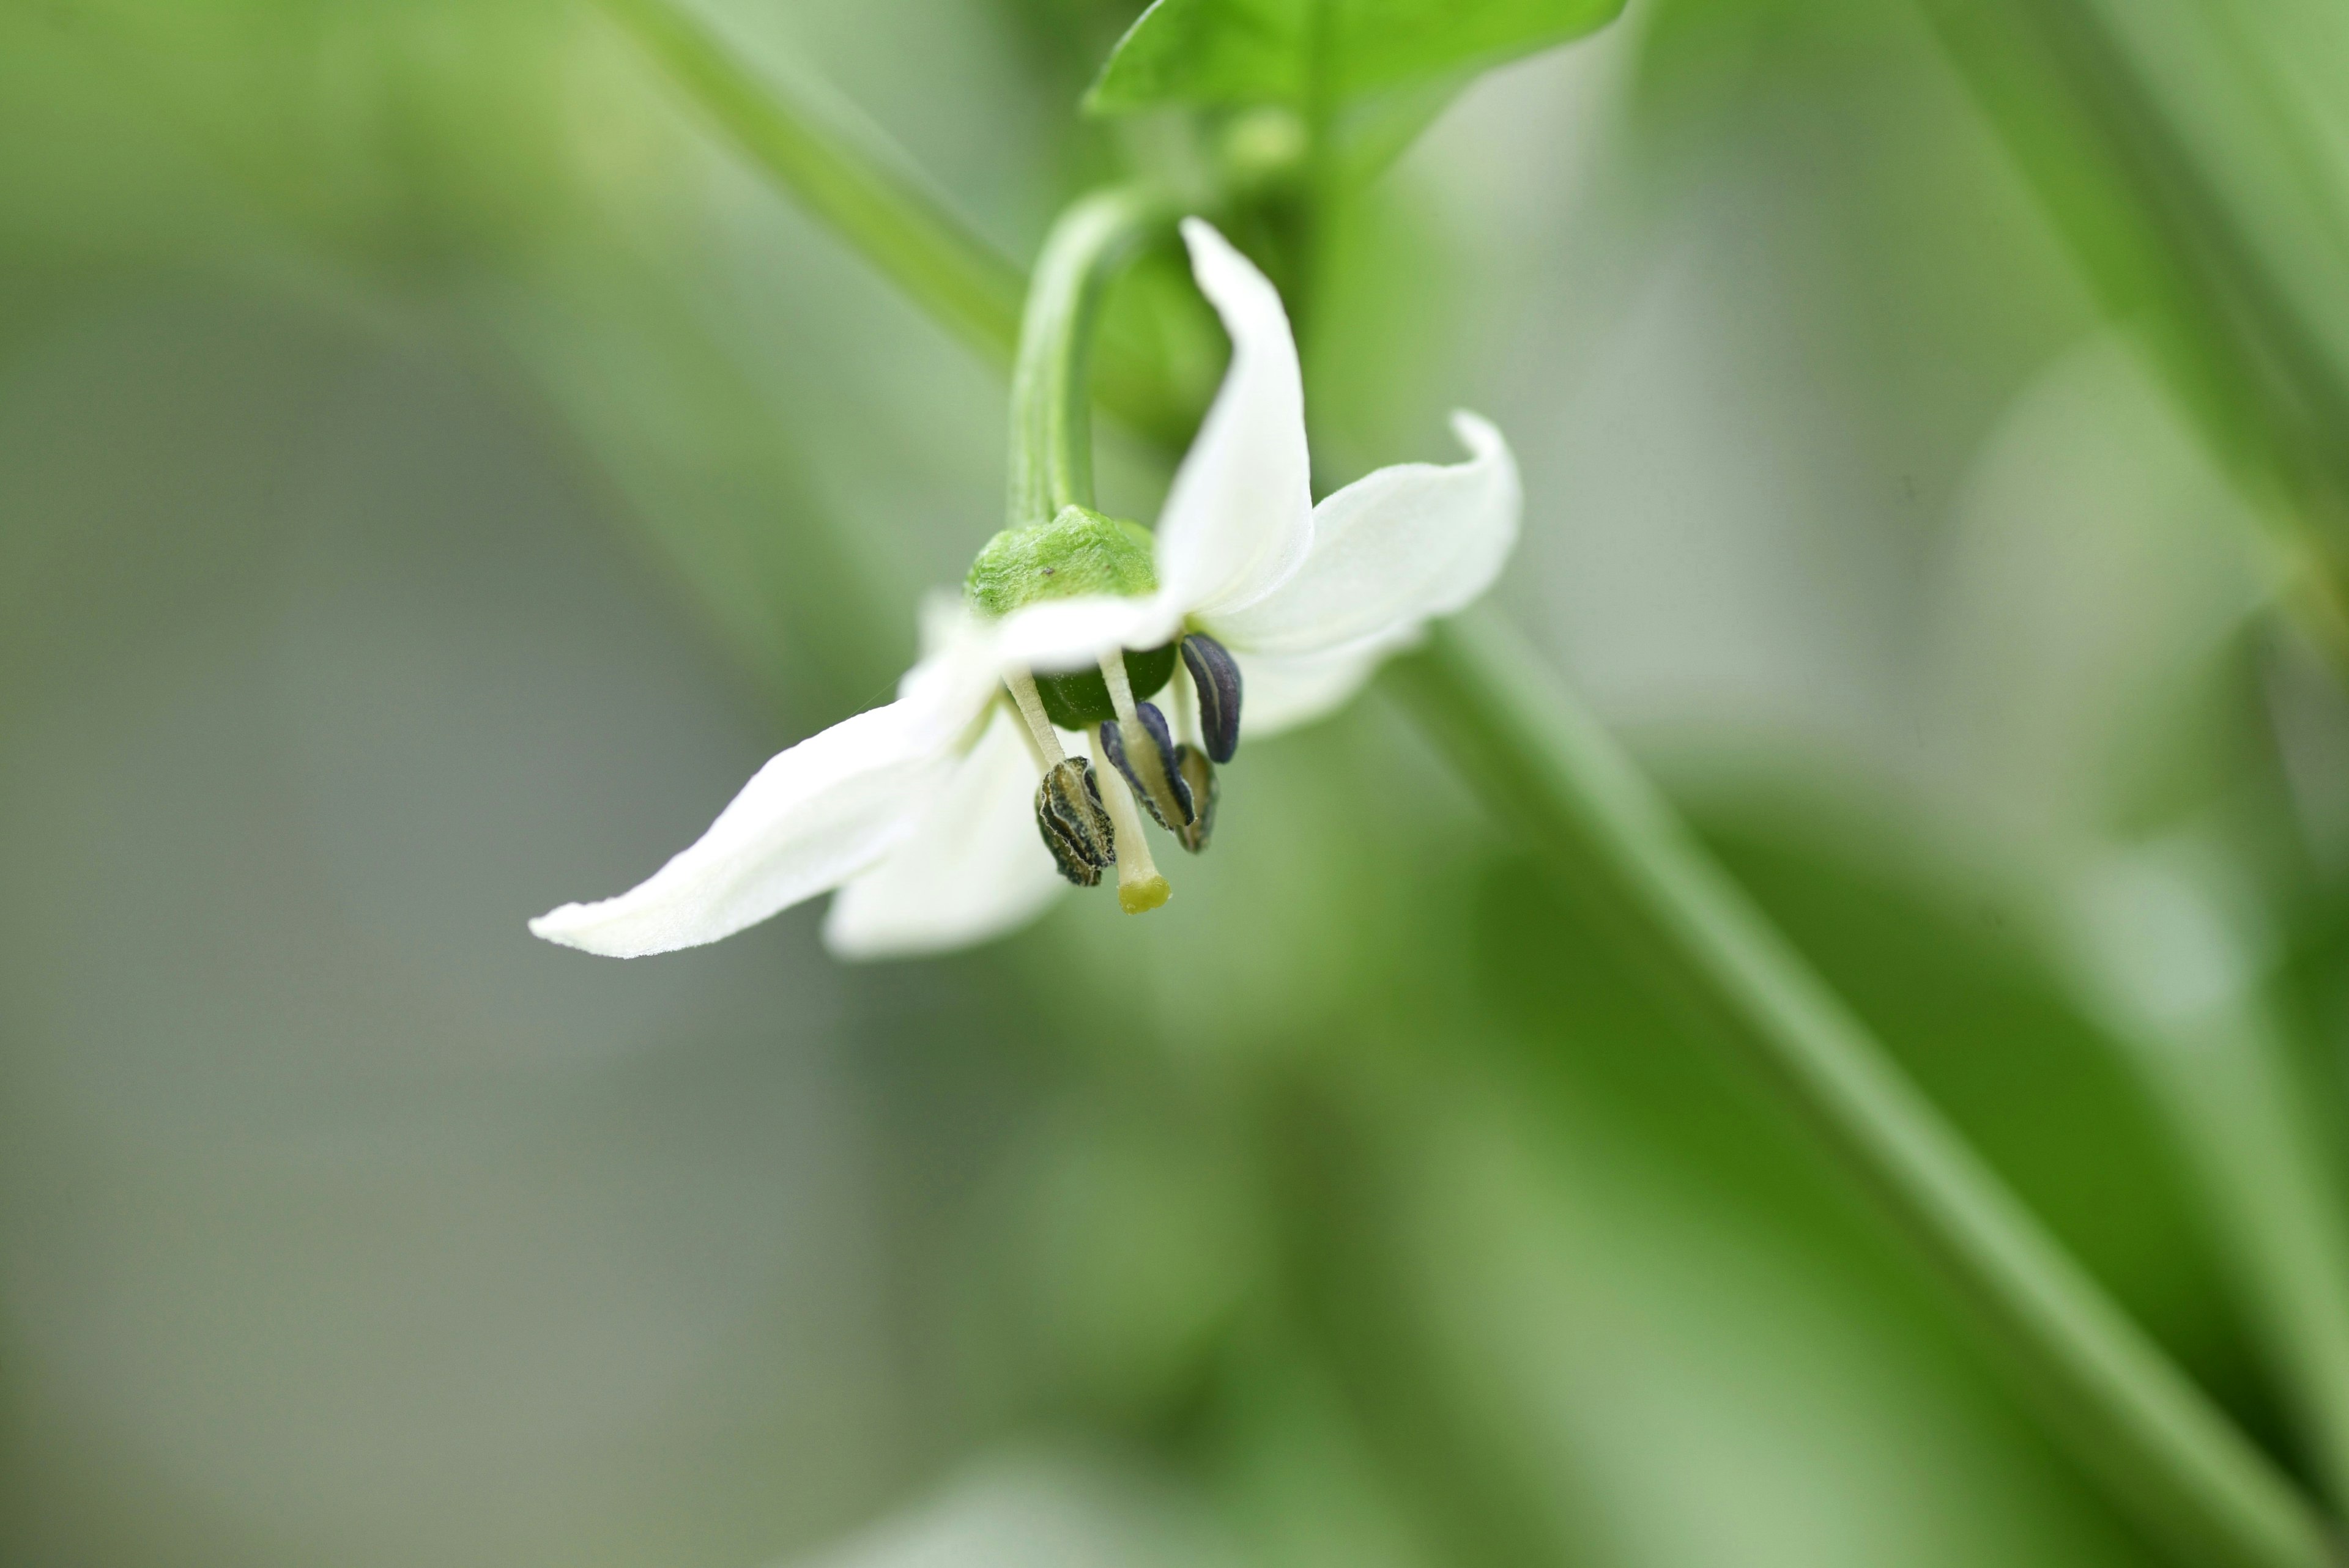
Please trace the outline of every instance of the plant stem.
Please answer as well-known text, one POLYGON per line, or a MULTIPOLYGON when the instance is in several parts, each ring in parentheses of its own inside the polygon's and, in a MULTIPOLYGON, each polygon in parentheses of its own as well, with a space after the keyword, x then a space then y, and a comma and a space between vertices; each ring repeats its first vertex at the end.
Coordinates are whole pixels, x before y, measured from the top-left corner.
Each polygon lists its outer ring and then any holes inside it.
POLYGON ((2234 1266, 2230 1272, 2308 1442, 2314 1473, 2337 1506, 2349 1493, 2349 1217, 2313 1109, 2316 1096, 2267 989, 2272 982, 2271 955, 2235 912, 2246 907, 2242 892, 2223 882, 2224 846, 2180 840, 2160 847, 2116 852, 2085 885, 2075 943, 2076 986, 2166 1106, 2179 1140, 2198 1168, 2205 1202, 2234 1266))
MULTIPOLYGON (((1018 347, 1028 273, 957 215, 888 139, 821 81, 750 66, 726 41, 673 0, 601 0, 605 7, 743 153, 943 325, 1001 366, 1012 363, 1018 347)), ((1133 429, 1168 445, 1185 439, 1198 411, 1193 401, 1170 386, 1157 356, 1145 346, 1113 337, 1094 377, 1094 398, 1133 429)))
POLYGON ((2349 1225, 2310 1116, 2310 1102, 2291 1049, 2275 1017, 2254 997, 2240 1005, 2137 1041, 2161 1089, 2181 1136, 2202 1169, 2202 1184, 2240 1282, 2245 1305, 2306 1441, 2316 1476, 2335 1502, 2349 1495, 2349 1259, 2342 1245, 2349 1225))
MULTIPOLYGON (((2302 16, 2214 5, 2197 22, 2184 10, 2088 0, 1922 0, 1923 9, 2114 315, 2151 345, 2173 390, 2272 534, 2278 558, 2276 603, 2349 685, 2349 311, 2343 308, 2337 235, 2349 213, 2335 179, 2306 180, 2322 138, 2248 28, 2300 49, 2343 37, 2339 7, 2312 7, 2302 16)), ((2146 1019, 2131 1001, 2158 993, 2160 975, 2143 975, 2116 998, 2122 1031, 2168 1106, 2243 1265, 2235 1272, 2336 1508, 2349 1505, 2349 1218, 2279 1067, 2284 1051, 2253 996, 2234 1013, 2183 1025, 2199 1048, 2182 1052, 2175 1021, 2146 1019)))
POLYGON ((2337 1563, 2332 1533, 2312 1504, 2136 1327, 1896 1068, 1868 1031, 1700 846, 1666 801, 1597 723, 1562 691, 1516 635, 1491 618, 1472 617, 1437 627, 1424 649, 1391 666, 1392 683, 1454 763, 1590 902, 1670 995, 1696 1007, 1719 1038, 1765 1076, 1932 1263, 2060 1436, 2133 1518, 2183 1563, 2244 1568, 2318 1568, 2337 1563))
MULTIPOLYGON (((2344 40, 2341 7, 2148 6, 2105 0, 1921 0, 1922 9, 2115 316, 2148 342, 2180 401, 2273 533, 2280 555, 2277 602, 2349 685, 2349 310, 2343 305, 2340 239, 2349 205, 2324 160, 2323 120, 2305 112, 2285 63, 2292 54, 2323 59, 2344 40)), ((2143 1004, 2166 976, 2142 973, 2111 992, 2120 1033, 2164 1097, 2240 1262, 2235 1272, 2335 1507, 2349 1506, 2349 1223, 2271 1014, 2249 992, 2194 1019, 2147 1017, 2143 1004)))
POLYGON ((1120 187, 1092 193, 1070 206, 1051 228, 1036 264, 1029 291, 1012 375, 1008 516, 1011 527, 1047 520, 1069 504, 1092 506, 1090 360, 1101 302, 1115 269, 1148 237, 1172 223, 1179 210, 1167 197, 1143 187, 1120 187))
POLYGON ((663 66, 732 140, 823 222, 858 250, 912 298, 967 340, 999 361, 1008 360, 1016 339, 1025 281, 1020 271, 956 216, 885 139, 833 94, 816 84, 753 69, 706 26, 669 0, 604 0, 605 9, 663 66))

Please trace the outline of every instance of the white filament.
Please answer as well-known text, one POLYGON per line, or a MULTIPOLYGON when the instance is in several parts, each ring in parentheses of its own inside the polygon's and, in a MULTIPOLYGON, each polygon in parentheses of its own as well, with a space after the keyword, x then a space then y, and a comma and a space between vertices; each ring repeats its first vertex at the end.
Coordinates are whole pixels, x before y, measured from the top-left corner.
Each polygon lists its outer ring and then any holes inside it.
POLYGON ((1040 775, 1066 758, 1057 732, 1044 710, 1033 676, 1025 671, 1007 676, 1005 682, 1025 723, 1024 732, 1040 775))

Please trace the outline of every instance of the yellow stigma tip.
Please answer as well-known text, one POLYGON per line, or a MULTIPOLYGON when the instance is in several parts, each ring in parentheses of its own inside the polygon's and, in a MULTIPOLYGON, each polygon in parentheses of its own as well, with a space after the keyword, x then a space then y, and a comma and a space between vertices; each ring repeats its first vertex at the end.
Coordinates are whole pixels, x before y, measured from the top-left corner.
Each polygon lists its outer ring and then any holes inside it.
POLYGON ((1131 914, 1145 913, 1164 905, 1171 895, 1171 887, 1163 875, 1153 875, 1128 882, 1121 882, 1118 890, 1120 906, 1124 913, 1131 914))

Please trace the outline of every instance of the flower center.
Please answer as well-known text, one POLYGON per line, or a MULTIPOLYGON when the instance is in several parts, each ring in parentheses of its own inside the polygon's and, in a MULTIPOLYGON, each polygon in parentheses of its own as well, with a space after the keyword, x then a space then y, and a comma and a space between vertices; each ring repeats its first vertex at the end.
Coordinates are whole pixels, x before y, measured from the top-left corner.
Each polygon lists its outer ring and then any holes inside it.
MULTIPOLYGON (((966 599, 982 614, 999 617, 1034 603, 1088 594, 1141 597, 1156 592, 1152 536, 1139 525, 1072 504, 1048 521, 1003 531, 993 537, 976 557, 965 582, 966 599)), ((1037 692, 1047 717, 1062 728, 1081 731, 1120 717, 1101 669, 1036 676, 1037 692)), ((1123 658, 1125 682, 1139 697, 1147 698, 1166 687, 1178 658, 1174 644, 1127 653, 1123 658)))
MULTIPOLYGON (((1041 779, 1034 800, 1039 831, 1064 878, 1080 886, 1094 886, 1114 864, 1122 908, 1139 913, 1166 903, 1170 887, 1154 861, 1142 822, 1143 810, 1194 854, 1206 848, 1219 796, 1215 764, 1230 760, 1237 741, 1241 686, 1237 663, 1215 639, 1194 632, 1159 648, 1113 651, 1087 672, 1018 674, 1004 683, 1019 711, 1041 779), (1173 684, 1179 739, 1152 698, 1173 684), (1061 738, 1062 730, 1085 733, 1091 758, 1069 756, 1061 738)), ((965 597, 980 614, 999 617, 1040 602, 1092 593, 1139 598, 1157 592, 1151 535, 1137 525, 1071 504, 1048 521, 1003 531, 983 546, 966 578, 965 597)))
POLYGON ((1220 793, 1215 762, 1230 760, 1237 741, 1240 679, 1236 661, 1216 640, 1195 632, 1181 639, 1181 681, 1196 705, 1174 702, 1184 738, 1177 741, 1160 708, 1137 697, 1128 673, 1135 655, 1123 650, 1103 657, 1097 674, 1111 716, 1087 727, 1092 762, 1065 755, 1058 722, 1043 695, 1043 678, 1023 673, 1005 682, 1020 713, 1042 778, 1034 800, 1039 830, 1064 878, 1080 886, 1097 885, 1104 870, 1116 865, 1121 908, 1137 913, 1166 903, 1171 889, 1151 856, 1136 802, 1190 852, 1201 852, 1209 841, 1220 793))

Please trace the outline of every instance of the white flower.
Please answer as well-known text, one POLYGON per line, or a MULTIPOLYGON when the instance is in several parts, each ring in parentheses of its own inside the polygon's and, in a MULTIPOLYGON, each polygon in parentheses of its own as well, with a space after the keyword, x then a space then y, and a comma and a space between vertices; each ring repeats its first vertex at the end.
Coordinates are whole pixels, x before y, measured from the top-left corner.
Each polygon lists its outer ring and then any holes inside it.
POLYGON ((941 950, 987 939, 1032 919, 1070 879, 1094 882, 1113 859, 1125 907, 1150 908, 1165 898, 1130 792, 1196 850, 1213 820, 1214 767, 1237 743, 1242 691, 1249 735, 1286 728, 1327 713, 1361 686, 1383 656, 1413 642, 1428 620, 1462 609, 1489 587, 1516 538, 1521 493, 1511 453, 1492 426, 1466 412, 1453 417, 1467 461, 1387 467, 1312 505, 1299 364, 1286 314, 1272 284, 1208 225, 1194 218, 1182 225, 1198 284, 1219 313, 1234 346, 1226 378, 1175 479, 1147 556, 1155 591, 1042 599, 989 617, 959 602, 925 614, 925 652, 891 704, 854 717, 780 753, 760 770, 700 839, 630 892, 596 903, 563 905, 530 923, 537 936, 598 954, 635 957, 716 941, 824 891, 839 890, 823 931, 839 955, 872 957, 941 950), (1088 738, 1099 769, 1061 758, 1073 738, 1040 707, 1039 686, 1098 671, 1117 716, 1088 738), (1174 725, 1129 687, 1125 655, 1180 642, 1183 655, 1170 688, 1174 725), (1039 828, 1048 805, 1058 810, 1057 849, 1039 828))

